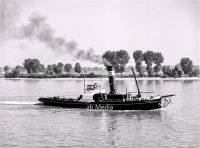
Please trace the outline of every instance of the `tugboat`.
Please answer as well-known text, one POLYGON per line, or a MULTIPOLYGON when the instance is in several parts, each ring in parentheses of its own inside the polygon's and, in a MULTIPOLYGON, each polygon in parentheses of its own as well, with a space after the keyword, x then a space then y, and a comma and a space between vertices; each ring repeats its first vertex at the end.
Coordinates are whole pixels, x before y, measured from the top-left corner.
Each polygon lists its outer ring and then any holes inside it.
POLYGON ((171 101, 171 97, 176 95, 173 94, 167 95, 158 96, 160 95, 154 96, 150 96, 146 97, 142 96, 137 82, 136 76, 132 67, 132 70, 133 74, 137 88, 137 94, 131 93, 132 92, 127 92, 124 94, 118 94, 116 91, 115 77, 114 68, 113 66, 107 66, 108 75, 109 79, 110 92, 105 94, 105 90, 101 89, 101 87, 96 84, 87 86, 87 91, 93 91, 93 93, 80 95, 79 97, 75 99, 71 98, 59 97, 49 97, 45 98, 43 97, 39 98, 39 101, 43 102, 44 105, 54 106, 58 106, 72 108, 85 108, 91 110, 150 110, 162 108, 166 107, 171 101))

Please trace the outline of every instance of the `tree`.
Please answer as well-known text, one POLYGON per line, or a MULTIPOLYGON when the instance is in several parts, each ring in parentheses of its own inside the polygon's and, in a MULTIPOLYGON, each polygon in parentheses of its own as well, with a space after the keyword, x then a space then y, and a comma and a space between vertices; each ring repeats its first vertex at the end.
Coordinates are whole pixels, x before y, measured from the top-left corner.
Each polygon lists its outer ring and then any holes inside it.
POLYGON ((22 66, 17 65, 12 71, 13 75, 13 77, 19 77, 21 73, 22 71, 23 73, 23 69, 24 70, 22 66))
POLYGON ((60 62, 56 65, 57 64, 54 64, 50 67, 48 67, 54 70, 52 71, 56 74, 62 74, 63 73, 64 65, 64 64, 60 62))
POLYGON ((148 64, 147 63, 146 69, 149 77, 153 77, 154 76, 153 73, 153 69, 152 65, 148 64))
POLYGON ((65 72, 70 72, 72 68, 72 65, 70 64, 65 64, 64 68, 65 72))
POLYGON ((8 73, 5 74, 5 77, 8 78, 15 78, 20 77, 21 73, 25 71, 24 67, 17 65, 16 67, 12 69, 12 72, 8 73))
POLYGON ((192 60, 191 60, 188 58, 182 58, 180 64, 183 71, 185 75, 189 75, 192 71, 193 64, 192 60))
POLYGON ((51 74, 51 76, 54 72, 53 66, 52 65, 48 65, 46 69, 46 73, 49 74, 51 74))
POLYGON ((122 72, 126 69, 124 68, 129 61, 130 58, 128 53, 126 53, 128 52, 124 50, 120 50, 116 52, 117 56, 117 62, 119 63, 120 67, 121 76, 122 76, 122 72))
POLYGON ((200 73, 200 70, 198 69, 193 69, 191 73, 190 74, 191 77, 198 77, 200 73))
POLYGON ((121 67, 118 63, 115 68, 115 72, 118 73, 122 72, 121 71, 121 67))
POLYGON ((25 69, 28 71, 26 72, 30 74, 31 73, 35 73, 39 72, 39 71, 41 67, 40 61, 37 59, 32 59, 28 58, 30 59, 25 59, 23 64, 25 69))
POLYGON ((25 59, 23 64, 25 69, 26 69, 27 73, 32 73, 31 66, 31 59, 29 58, 30 59, 25 59))
POLYGON ((159 52, 155 52, 154 55, 154 63, 156 64, 154 68, 154 72, 156 72, 156 73, 160 71, 161 67, 161 63, 165 62, 164 61, 164 58, 162 54, 159 52))
POLYGON ((32 68, 32 72, 35 73, 39 72, 39 70, 41 66, 40 61, 37 59, 32 59, 31 63, 32 65, 31 64, 32 68))
POLYGON ((57 65, 56 64, 52 64, 53 72, 53 73, 57 74, 58 73, 57 69, 57 65))
POLYGON ((135 61, 136 67, 137 72, 139 72, 139 75, 142 76, 143 76, 144 73, 142 67, 143 56, 143 52, 141 50, 137 50, 133 52, 133 57, 135 61))
POLYGON ((166 66, 166 65, 162 67, 162 69, 164 77, 170 77, 172 75, 172 71, 170 67, 171 66, 166 66))
POLYGON ((172 69, 172 76, 175 77, 181 77, 182 73, 182 71, 177 65, 173 68, 175 69, 172 69))
POLYGON ((39 72, 44 73, 45 71, 45 66, 42 64, 41 63, 38 69, 39 72))
POLYGON ((74 71, 77 73, 81 73, 81 67, 80 63, 76 63, 75 66, 74 71))
POLYGON ((121 66, 120 64, 117 64, 115 68, 115 72, 117 73, 121 73, 121 77, 122 76, 122 72, 126 71, 125 70, 125 66, 121 66))
POLYGON ((152 64, 154 61, 154 52, 152 51, 148 51, 143 54, 143 58, 147 66, 146 67, 147 72, 149 77, 152 77, 153 75, 153 71, 152 64))
POLYGON ((0 73, 2 73, 4 71, 2 67, 0 67, 0 73))
POLYGON ((3 68, 6 74, 8 72, 9 68, 9 66, 5 65, 7 66, 3 66, 5 67, 3 68))
MULTIPOLYGON (((110 64, 114 66, 115 68, 118 63, 117 56, 117 55, 115 51, 107 51, 103 54, 102 58, 105 58, 109 63, 110 61, 110 64)), ((105 66, 107 66, 106 64, 105 66)))
POLYGON ((63 69, 64 65, 64 64, 60 62, 57 64, 57 72, 58 74, 62 74, 63 72, 64 67, 63 69))
POLYGON ((107 51, 103 54, 102 58, 104 58, 110 63, 106 63, 108 64, 104 66, 113 65, 116 73, 121 72, 121 76, 125 68, 124 68, 129 61, 130 58, 127 52, 128 51, 122 50, 118 50, 120 51, 107 51))

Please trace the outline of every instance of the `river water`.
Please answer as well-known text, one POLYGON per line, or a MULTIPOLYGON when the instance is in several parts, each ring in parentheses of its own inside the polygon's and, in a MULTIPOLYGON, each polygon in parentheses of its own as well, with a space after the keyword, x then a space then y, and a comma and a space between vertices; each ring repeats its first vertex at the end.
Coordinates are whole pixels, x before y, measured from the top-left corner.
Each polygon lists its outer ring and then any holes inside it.
MULTIPOLYGON (((139 85, 142 91, 152 91, 156 90, 156 93, 161 95, 170 94, 177 95, 172 99, 172 103, 164 109, 148 111, 107 111, 80 109, 72 109, 57 107, 49 107, 38 104, 37 99, 41 96, 67 96, 76 97, 83 93, 83 79, 0 79, 0 148, 9 148, 13 147, 18 148, 28 148, 78 147, 90 148, 99 147, 113 148, 118 147, 147 148, 167 147, 172 148, 172 147, 195 148, 200 147, 200 80, 143 80, 139 80, 139 85)), ((123 80, 117 80, 118 92, 126 93, 126 86, 128 91, 137 91, 133 79, 125 79, 123 80)), ((92 84, 96 82, 109 91, 107 79, 91 79, 86 81, 86 84, 92 84)))

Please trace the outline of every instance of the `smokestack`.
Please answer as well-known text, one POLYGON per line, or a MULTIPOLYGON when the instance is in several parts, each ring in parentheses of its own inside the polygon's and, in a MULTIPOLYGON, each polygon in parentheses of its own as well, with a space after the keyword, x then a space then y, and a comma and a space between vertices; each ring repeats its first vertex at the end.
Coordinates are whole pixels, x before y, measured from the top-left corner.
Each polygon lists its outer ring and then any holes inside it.
POLYGON ((110 90, 110 94, 115 94, 116 93, 115 86, 115 79, 114 75, 115 77, 114 67, 112 66, 107 66, 108 73, 109 79, 110 90))

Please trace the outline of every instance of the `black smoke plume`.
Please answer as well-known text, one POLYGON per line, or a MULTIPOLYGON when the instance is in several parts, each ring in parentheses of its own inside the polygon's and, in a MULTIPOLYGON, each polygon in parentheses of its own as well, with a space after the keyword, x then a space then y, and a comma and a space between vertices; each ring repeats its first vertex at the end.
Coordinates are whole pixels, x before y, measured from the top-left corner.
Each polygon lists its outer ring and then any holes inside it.
POLYGON ((78 45, 75 41, 71 40, 67 40, 63 37, 59 37, 55 35, 55 31, 51 26, 51 25, 47 23, 46 18, 38 13, 32 13, 32 14, 29 19, 27 24, 20 26, 16 26, 16 20, 19 18, 21 9, 19 3, 18 3, 14 0, 2 0, 0 8, 1 8, 1 21, 0 19, 1 25, 1 40, 18 39, 24 39, 37 40, 45 44, 48 48, 52 50, 57 54, 63 55, 66 54, 70 54, 77 59, 89 61, 95 63, 102 64, 102 60, 100 55, 95 54, 93 49, 91 47, 87 50, 80 49, 79 50, 78 45))
POLYGON ((51 49, 56 53, 63 54, 67 54, 69 53, 78 59, 85 60, 95 63, 101 64, 102 63, 101 56, 95 54, 93 49, 91 48, 90 47, 87 51, 79 49, 78 50, 77 43, 74 41, 66 41, 66 39, 62 37, 59 37, 55 36, 55 30, 46 22, 46 18, 38 13, 33 13, 29 19, 29 23, 20 27, 19 34, 20 35, 19 38, 23 38, 34 39, 38 40, 44 43, 47 47, 51 49))

